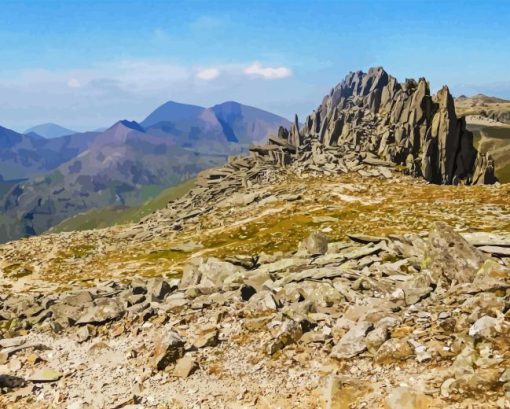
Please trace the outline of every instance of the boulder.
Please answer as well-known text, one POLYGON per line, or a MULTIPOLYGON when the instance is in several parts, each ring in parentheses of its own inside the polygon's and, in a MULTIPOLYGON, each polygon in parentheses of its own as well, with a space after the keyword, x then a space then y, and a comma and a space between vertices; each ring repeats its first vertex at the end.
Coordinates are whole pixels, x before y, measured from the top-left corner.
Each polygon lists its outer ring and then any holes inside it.
POLYGON ((172 289, 168 282, 161 278, 150 278, 147 283, 147 294, 151 297, 153 301, 160 301, 168 294, 172 291, 172 289))
POLYGON ((464 238, 445 223, 436 222, 430 232, 424 261, 424 265, 431 271, 432 279, 436 282, 442 278, 450 283, 454 281, 458 283, 471 283, 480 267, 488 257, 468 243, 464 238))
POLYGON ((109 298, 102 298, 95 300, 94 304, 85 309, 83 313, 76 322, 78 324, 102 324, 106 322, 120 318, 124 314, 125 310, 120 300, 109 298))
POLYGON ((338 359, 347 359, 355 357, 367 349, 365 338, 368 332, 373 328, 372 324, 366 321, 361 320, 349 329, 349 330, 334 347, 331 353, 331 357, 338 359))
POLYGON ((190 376, 194 372, 197 367, 196 360, 186 354, 185 356, 177 360, 173 373, 174 376, 182 378, 186 378, 190 376))
POLYGON ((328 250, 328 246, 329 240, 327 236, 320 232, 314 232, 301 242, 299 246, 299 252, 311 256, 316 256, 325 254, 328 250))
POLYGON ((157 340, 154 352, 153 365, 156 369, 161 370, 165 369, 169 365, 174 364, 178 359, 183 357, 185 352, 184 347, 185 344, 183 340, 176 332, 171 332, 166 335, 164 339, 157 340))

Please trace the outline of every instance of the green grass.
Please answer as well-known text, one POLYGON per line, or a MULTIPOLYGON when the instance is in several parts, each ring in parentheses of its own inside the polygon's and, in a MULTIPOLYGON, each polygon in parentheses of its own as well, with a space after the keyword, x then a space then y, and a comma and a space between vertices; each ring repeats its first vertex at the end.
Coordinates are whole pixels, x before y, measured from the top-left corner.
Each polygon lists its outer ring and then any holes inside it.
POLYGON ((145 216, 159 209, 165 208, 169 201, 177 199, 187 193, 195 185, 195 179, 191 179, 178 185, 165 189, 156 196, 148 200, 139 207, 130 207, 120 206, 92 209, 88 211, 74 216, 65 220, 50 230, 52 232, 57 232, 81 230, 86 230, 136 222, 145 216))

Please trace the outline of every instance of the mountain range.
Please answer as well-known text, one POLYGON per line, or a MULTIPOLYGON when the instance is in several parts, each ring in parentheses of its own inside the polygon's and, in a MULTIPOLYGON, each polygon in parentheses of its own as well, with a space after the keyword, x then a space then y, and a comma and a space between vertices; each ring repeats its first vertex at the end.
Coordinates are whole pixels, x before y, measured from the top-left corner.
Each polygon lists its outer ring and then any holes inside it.
POLYGON ((2 178, 0 189, 0 242, 30 235, 39 234, 68 217, 92 208, 114 205, 135 205, 155 195, 164 188, 195 176, 199 171, 223 163, 229 155, 246 151, 249 145, 261 141, 271 132, 276 132, 279 126, 289 126, 290 122, 284 118, 262 110, 230 101, 208 108, 170 101, 159 107, 140 123, 134 121, 122 120, 102 132, 95 131, 45 138, 36 131, 49 135, 38 127, 32 128, 28 134, 21 134, 6 128, 0 128, 0 174, 2 178))

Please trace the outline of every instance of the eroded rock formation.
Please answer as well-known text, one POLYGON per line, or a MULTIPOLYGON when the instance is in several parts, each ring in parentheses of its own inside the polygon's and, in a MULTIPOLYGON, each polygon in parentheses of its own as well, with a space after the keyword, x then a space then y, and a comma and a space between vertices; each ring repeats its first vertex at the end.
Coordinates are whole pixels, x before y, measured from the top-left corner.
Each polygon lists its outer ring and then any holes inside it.
POLYGON ((447 86, 443 87, 436 95, 431 96, 428 82, 422 77, 418 81, 407 79, 404 83, 400 83, 381 68, 371 68, 366 74, 360 71, 351 73, 326 96, 319 107, 308 116, 300 128, 297 116, 290 130, 281 127, 277 137, 271 137, 267 145, 253 147, 251 151, 260 156, 266 156, 278 164, 286 165, 296 160, 310 159, 310 151, 315 160, 315 150, 332 148, 335 156, 340 159, 347 153, 357 153, 360 161, 366 158, 379 159, 395 165, 404 166, 407 172, 415 176, 421 176, 430 182, 438 184, 490 184, 495 182, 494 164, 491 158, 477 152, 473 145, 473 134, 467 130, 465 120, 456 116, 454 101, 447 86))

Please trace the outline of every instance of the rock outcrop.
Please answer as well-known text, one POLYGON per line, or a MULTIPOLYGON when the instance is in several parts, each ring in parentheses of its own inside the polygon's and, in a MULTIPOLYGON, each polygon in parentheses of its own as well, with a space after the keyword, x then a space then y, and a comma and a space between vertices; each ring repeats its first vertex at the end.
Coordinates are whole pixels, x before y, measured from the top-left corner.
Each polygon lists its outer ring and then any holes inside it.
MULTIPOLYGON (((473 145, 473 134, 466 129, 465 119, 456 117, 454 101, 447 86, 443 87, 436 95, 431 96, 428 82, 422 77, 417 81, 408 79, 402 84, 379 67, 371 68, 366 74, 360 71, 351 73, 324 98, 321 105, 305 119, 304 123, 300 128, 297 115, 290 130, 280 127, 278 135, 269 137, 268 144, 251 146, 252 157, 246 158, 233 158, 225 168, 244 168, 254 172, 267 163, 285 167, 297 163, 306 166, 326 167, 329 171, 341 171, 358 170, 357 166, 363 163, 371 165, 400 166, 407 173, 437 184, 490 184, 495 182, 493 159, 477 152, 473 145)), ((218 181, 224 177, 225 171, 215 171, 207 173, 207 178, 218 181)))

